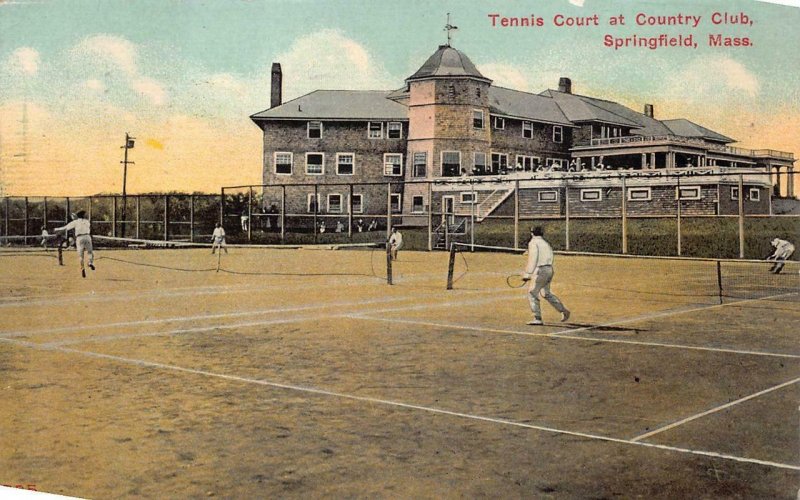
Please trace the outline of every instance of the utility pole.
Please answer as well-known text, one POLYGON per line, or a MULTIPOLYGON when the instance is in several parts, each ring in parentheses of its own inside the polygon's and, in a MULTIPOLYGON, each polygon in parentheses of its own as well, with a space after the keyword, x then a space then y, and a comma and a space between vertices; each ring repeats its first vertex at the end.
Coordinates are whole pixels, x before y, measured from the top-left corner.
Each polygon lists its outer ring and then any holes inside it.
POLYGON ((128 160, 128 150, 134 148, 135 138, 130 136, 126 131, 125 141, 125 145, 121 147, 124 151, 124 159, 121 163, 123 164, 123 180, 122 191, 121 232, 121 237, 125 237, 126 206, 126 192, 127 170, 128 164, 134 164, 136 163, 128 160))

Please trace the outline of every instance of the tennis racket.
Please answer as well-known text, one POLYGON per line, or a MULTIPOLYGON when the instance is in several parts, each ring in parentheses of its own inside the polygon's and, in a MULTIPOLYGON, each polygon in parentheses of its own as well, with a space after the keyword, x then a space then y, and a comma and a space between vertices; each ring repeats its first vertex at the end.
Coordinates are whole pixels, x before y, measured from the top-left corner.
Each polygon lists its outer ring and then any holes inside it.
POLYGON ((507 284, 510 288, 521 288, 526 285, 528 280, 524 280, 519 274, 513 274, 507 276, 506 280, 507 284))

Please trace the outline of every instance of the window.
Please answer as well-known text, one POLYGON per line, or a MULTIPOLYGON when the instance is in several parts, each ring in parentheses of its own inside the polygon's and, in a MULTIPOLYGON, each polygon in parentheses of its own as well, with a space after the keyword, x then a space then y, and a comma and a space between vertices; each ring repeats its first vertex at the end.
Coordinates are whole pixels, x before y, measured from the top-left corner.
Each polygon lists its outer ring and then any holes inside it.
POLYGON ((757 188, 750 188, 749 191, 749 200, 752 201, 760 201, 760 190, 757 188))
POLYGON ((411 208, 412 213, 424 213, 424 200, 423 196, 413 196, 412 199, 412 210, 411 208))
POLYGON ((389 122, 387 126, 387 137, 390 139, 398 139, 402 138, 402 124, 399 122, 389 122))
POLYGON ((368 122, 368 139, 381 139, 383 136, 383 122, 368 122))
POLYGON ((564 164, 564 160, 557 158, 546 158, 547 166, 548 166, 556 170, 560 169, 563 165, 564 164))
POLYGON ((312 121, 307 123, 307 136, 309 139, 322 138, 322 122, 316 121, 312 121))
POLYGON ((384 155, 384 176, 402 176, 402 154, 388 153, 384 155))
POLYGON ((310 175, 320 175, 324 173, 324 153, 306 153, 306 173, 310 175))
POLYGON ((537 157, 522 155, 516 155, 516 170, 521 171, 533 171, 538 165, 538 159, 537 157))
POLYGON ((558 201, 558 192, 554 190, 544 190, 542 191, 538 191, 538 201, 542 203, 553 203, 558 201))
POLYGON ((307 213, 316 213, 318 210, 320 197, 318 193, 316 196, 312 193, 307 194, 307 213))
POLYGON ((507 166, 508 155, 503 153, 491 153, 491 174, 503 174, 507 173, 507 166))
POLYGON ((533 138, 533 126, 532 122, 527 121, 523 121, 522 124, 522 136, 529 139, 533 138))
POLYGON ((461 170, 460 155, 460 151, 442 151, 442 176, 459 176, 461 170))
POLYGON ((481 110, 473 110, 473 128, 478 129, 484 129, 484 112, 481 110))
POLYGON ((363 194, 352 194, 352 213, 363 213, 363 194))
POLYGON ((676 189, 678 190, 677 196, 679 200, 701 200, 701 191, 700 186, 682 186, 676 189))
POLYGON ((480 87, 476 87, 476 97, 479 98, 481 97, 481 91, 480 87))
POLYGON ((450 99, 454 99, 456 95, 455 85, 451 84, 448 87, 448 95, 450 99))
POLYGON ((640 187, 638 188, 629 188, 628 190, 627 197, 628 201, 647 201, 651 200, 651 187, 640 187))
POLYGON ((739 192, 738 187, 731 187, 730 196, 732 201, 733 200, 738 200, 739 198, 739 192))
POLYGON ((499 117, 495 116, 492 121, 493 123, 493 129, 498 130, 503 130, 505 127, 505 120, 503 117, 499 117))
POLYGON ((354 175, 354 153, 337 153, 337 175, 354 175))
POLYGON ((474 152, 474 165, 473 174, 478 175, 483 175, 487 173, 486 166, 486 154, 482 152, 474 152))
POLYGON ((474 204, 475 202, 475 194, 471 192, 462 192, 460 195, 462 204, 474 204))
POLYGON ((390 199, 391 213, 401 213, 401 194, 390 194, 390 199))
POLYGON ((275 152, 274 157, 275 173, 281 175, 292 175, 293 153, 289 152, 275 152))
POLYGON ((342 213, 342 195, 338 194, 328 194, 327 200, 328 202, 328 213, 342 213))
POLYGON ((580 189, 580 199, 582 202, 601 201, 602 199, 602 189, 580 189))
POLYGON ((563 139, 563 130, 562 126, 553 126, 553 142, 558 143, 562 143, 563 139))
POLYGON ((426 177, 427 173, 427 152, 418 152, 413 154, 413 164, 412 173, 413 177, 426 177))

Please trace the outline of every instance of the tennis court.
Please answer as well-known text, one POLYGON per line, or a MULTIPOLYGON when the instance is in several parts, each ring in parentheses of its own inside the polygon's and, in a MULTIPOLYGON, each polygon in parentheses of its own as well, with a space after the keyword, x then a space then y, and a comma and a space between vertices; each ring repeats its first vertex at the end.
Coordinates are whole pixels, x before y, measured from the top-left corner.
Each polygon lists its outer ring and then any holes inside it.
POLYGON ((453 290, 446 290, 448 253, 401 252, 388 286, 386 257, 381 249, 233 248, 220 258, 201 248, 97 251, 96 270, 81 280, 74 252, 64 253, 64 266, 42 251, 1 255, 0 374, 5 402, 0 419, 2 484, 34 485, 38 490, 85 497, 542 497, 706 497, 795 498, 800 474, 797 450, 800 391, 798 263, 790 262, 780 276, 757 264, 725 276, 725 295, 721 302, 715 265, 703 261, 620 259, 581 255, 558 255, 553 290, 573 312, 569 322, 559 324, 557 312, 543 303, 545 326, 530 327, 526 291, 509 287, 507 277, 525 266, 520 254, 461 252, 455 261, 453 290))

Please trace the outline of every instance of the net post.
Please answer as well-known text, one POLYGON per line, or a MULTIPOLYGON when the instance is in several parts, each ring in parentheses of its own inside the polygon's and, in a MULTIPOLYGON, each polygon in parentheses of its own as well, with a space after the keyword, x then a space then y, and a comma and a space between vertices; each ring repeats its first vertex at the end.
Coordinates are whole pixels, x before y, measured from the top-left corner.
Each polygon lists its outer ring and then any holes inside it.
POLYGON ((432 187, 432 182, 428 181, 427 184, 428 204, 427 225, 428 247, 428 251, 433 251, 433 230, 432 226, 433 210, 432 187))
POLYGON ((722 280, 721 265, 721 261, 717 259, 716 264, 716 269, 717 279, 718 291, 719 303, 722 304, 723 302, 723 295, 722 280))
POLYGON ((745 254, 744 249, 745 244, 744 223, 744 206, 743 202, 744 198, 743 183, 743 174, 738 174, 738 219, 739 253, 739 258, 743 259, 745 254))
POLYGON ((56 240, 57 246, 57 252, 58 264, 59 266, 63 266, 63 250, 61 242, 62 241, 56 240))
POLYGON ((447 290, 453 290, 453 280, 455 259, 456 249, 456 245, 451 243, 450 247, 448 267, 447 284, 447 290))
POLYGON ((393 272, 392 267, 392 263, 391 246, 387 239, 385 246, 386 253, 387 271, 387 284, 392 286, 393 282, 392 277, 393 272))
POLYGON ((624 175, 621 178, 621 212, 622 234, 622 254, 628 254, 627 213, 627 196, 626 181, 624 175))

